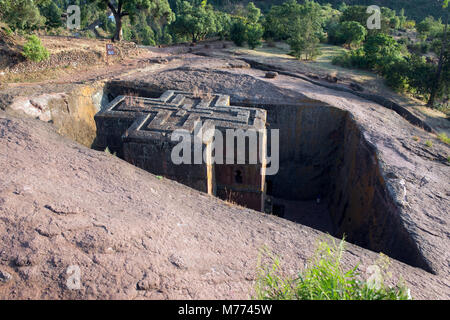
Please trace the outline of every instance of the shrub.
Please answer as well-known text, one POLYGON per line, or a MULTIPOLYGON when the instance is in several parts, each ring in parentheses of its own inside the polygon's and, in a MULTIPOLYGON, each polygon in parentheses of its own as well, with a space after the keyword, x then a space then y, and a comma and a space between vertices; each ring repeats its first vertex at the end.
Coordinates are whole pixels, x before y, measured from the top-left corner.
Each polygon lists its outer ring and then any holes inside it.
POLYGON ((250 48, 253 49, 256 47, 261 45, 261 41, 264 31, 261 25, 262 24, 255 23, 253 24, 249 24, 247 27, 247 42, 250 48))
POLYGON ((385 67, 384 72, 383 72, 386 82, 386 84, 392 88, 397 91, 405 91, 408 87, 408 83, 409 79, 408 76, 410 68, 409 64, 404 60, 398 60, 385 67))
POLYGON ((355 68, 366 69, 368 65, 368 63, 367 59, 364 54, 364 51, 360 48, 361 49, 354 50, 335 57, 332 61, 333 64, 348 68, 354 67, 355 68))
POLYGON ((367 36, 367 32, 366 28, 362 26, 359 22, 353 21, 347 21, 342 23, 341 24, 339 30, 339 34, 343 42, 349 45, 350 46, 353 44, 359 45, 365 38, 367 36))
POLYGON ((82 35, 84 37, 90 39, 95 39, 96 37, 95 33, 91 30, 87 30, 83 32, 82 35))
POLYGON ((29 60, 37 62, 48 59, 50 55, 46 48, 43 46, 39 38, 35 35, 28 36, 28 40, 25 45, 24 45, 22 54, 29 60))
POLYGON ((278 259, 274 258, 268 253, 268 257, 274 262, 269 266, 261 266, 261 259, 258 263, 258 269, 259 273, 256 284, 256 298, 266 300, 391 300, 405 300, 410 299, 409 290, 402 284, 398 284, 394 287, 387 286, 384 281, 389 275, 387 271, 389 264, 389 259, 383 255, 376 265, 369 267, 375 274, 366 281, 360 280, 360 275, 357 271, 357 266, 348 270, 344 270, 341 261, 344 250, 344 239, 337 245, 334 240, 328 241, 322 240, 318 244, 315 254, 310 260, 305 270, 293 278, 283 276, 278 259))
POLYGON ((443 142, 447 144, 450 144, 450 138, 445 134, 447 133, 443 132, 439 134, 438 133, 438 138, 443 142))
POLYGON ((401 46, 396 42, 394 38, 388 35, 382 34, 376 34, 378 35, 368 37, 366 42, 364 45, 364 53, 367 59, 369 68, 378 69, 382 68, 390 61, 401 57, 401 46))
POLYGON ((238 46, 242 46, 247 40, 247 28, 245 22, 240 19, 234 23, 231 28, 230 35, 231 40, 238 46))

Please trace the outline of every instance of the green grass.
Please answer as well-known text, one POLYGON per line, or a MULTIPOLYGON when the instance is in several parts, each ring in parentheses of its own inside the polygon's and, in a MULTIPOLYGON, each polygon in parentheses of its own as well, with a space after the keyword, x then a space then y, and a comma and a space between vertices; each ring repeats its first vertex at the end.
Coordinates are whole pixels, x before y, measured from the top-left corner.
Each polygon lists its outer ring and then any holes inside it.
POLYGON ((264 300, 405 300, 410 299, 409 290, 401 283, 393 287, 387 286, 384 280, 391 276, 388 272, 389 258, 383 255, 375 265, 367 268, 376 272, 367 281, 361 280, 361 275, 357 270, 357 266, 346 270, 341 261, 344 250, 344 239, 338 245, 332 238, 329 242, 324 240, 319 242, 314 256, 310 260, 307 267, 295 277, 290 277, 283 275, 280 266, 279 260, 266 251, 262 253, 258 262, 258 277, 256 283, 254 298, 264 300), (261 261, 268 259, 271 263, 262 265, 261 261))
POLYGON ((426 146, 428 147, 432 147, 433 145, 432 141, 431 140, 427 140, 425 143, 426 146))
POLYGON ((116 156, 116 152, 112 153, 111 152, 109 148, 110 147, 105 147, 107 148, 103 151, 106 153, 110 155, 116 156))
POLYGON ((438 138, 443 142, 447 144, 450 144, 450 138, 446 135, 447 134, 443 132, 443 133, 438 134, 438 138))

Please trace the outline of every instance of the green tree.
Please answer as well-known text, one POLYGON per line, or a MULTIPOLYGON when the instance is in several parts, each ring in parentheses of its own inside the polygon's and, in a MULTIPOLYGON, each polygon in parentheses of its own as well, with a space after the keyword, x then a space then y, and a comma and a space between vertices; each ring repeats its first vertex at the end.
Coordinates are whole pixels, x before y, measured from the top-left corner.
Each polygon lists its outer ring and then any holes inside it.
POLYGON ((269 38, 277 40, 286 40, 290 37, 296 32, 295 28, 298 28, 294 24, 298 22, 300 18, 301 10, 301 5, 294 0, 289 0, 280 5, 276 5, 272 6, 268 14, 266 15, 264 24, 265 34, 265 38, 269 38))
POLYGON ((343 41, 345 43, 351 47, 351 46, 356 44, 357 45, 361 43, 365 39, 367 35, 367 31, 365 27, 362 26, 359 22, 353 21, 346 21, 342 23, 341 24, 339 28, 339 35, 343 41))
POLYGON ((247 22, 251 24, 253 24, 258 23, 261 15, 261 10, 255 6, 253 2, 251 2, 247 5, 246 9, 247 13, 247 22))
POLYGON ((92 3, 96 3, 100 9, 105 10, 109 9, 113 14, 115 22, 115 31, 112 40, 115 41, 121 41, 123 37, 122 26, 123 28, 123 18, 128 17, 133 23, 139 12, 143 11, 155 18, 165 17, 168 18, 173 14, 166 0, 87 0, 92 3))
POLYGON ((11 29, 16 30, 32 30, 40 28, 44 26, 45 22, 45 18, 41 15, 39 10, 37 4, 42 3, 44 1, 22 0, 0 0, 0 13, 3 21, 7 23, 11 29))
POLYGON ((231 40, 238 46, 242 46, 247 40, 247 27, 244 19, 240 17, 233 19, 235 20, 231 27, 230 36, 231 40))
POLYGON ((387 66, 394 61, 402 58, 401 46, 396 42, 394 38, 385 34, 382 33, 374 35, 368 37, 364 45, 364 52, 369 68, 380 70, 387 66))
POLYGON ((323 14, 324 10, 317 2, 306 0, 304 4, 300 4, 295 0, 288 0, 281 5, 272 6, 264 21, 265 33, 265 37, 277 40, 286 40, 291 47, 292 54, 298 58, 305 56, 306 59, 311 59, 319 54, 318 45, 323 34, 324 15, 323 14))
POLYGON ((42 15, 46 18, 46 20, 45 24, 47 28, 57 28, 62 26, 62 22, 61 18, 62 10, 57 6, 55 2, 52 1, 48 3, 41 6, 40 7, 40 11, 42 15))
POLYGON ((240 14, 243 16, 237 16, 234 18, 234 22, 230 32, 230 36, 233 42, 238 46, 242 46, 246 41, 252 50, 257 46, 261 45, 261 40, 264 34, 264 30, 263 26, 259 23, 261 16, 261 10, 255 6, 253 2, 250 2, 240 14))
POLYGON ((250 48, 253 49, 256 47, 261 45, 261 40, 264 33, 264 31, 262 25, 258 23, 252 23, 247 26, 247 42, 250 48))
POLYGON ((404 29, 406 25, 407 19, 406 15, 405 14, 405 10, 403 7, 400 11, 399 18, 399 27, 400 29, 404 29))
POLYGON ((217 12, 216 15, 216 26, 217 30, 216 31, 220 38, 222 40, 229 37, 231 28, 232 22, 230 15, 224 12, 217 12))
MULTIPOLYGON (((347 6, 341 17, 341 22, 351 21, 355 21, 360 23, 361 25, 365 26, 367 25, 367 21, 371 14, 367 13, 367 6, 357 5, 352 6, 347 6)), ((374 29, 370 30, 369 34, 373 34, 382 32, 387 34, 392 27, 392 25, 396 26, 397 22, 395 11, 385 7, 381 7, 381 30, 374 29)))
POLYGON ((321 15, 322 9, 318 3, 306 0, 304 4, 299 6, 299 15, 295 20, 291 22, 292 26, 290 32, 290 37, 288 42, 294 55, 300 59, 303 53, 306 60, 312 60, 321 53, 318 47, 320 42, 320 38, 323 33, 323 20, 321 15))
POLYGON ((430 97, 427 104, 430 107, 434 107, 435 100, 439 93, 439 91, 444 91, 448 94, 449 71, 450 49, 448 45, 448 9, 449 0, 444 0, 443 5, 443 9, 445 10, 446 20, 443 36, 442 45, 440 54, 439 59, 437 71, 433 81, 432 80, 433 85, 430 93, 430 97), (442 76, 444 73, 444 81, 442 81, 442 76))
POLYGON ((172 29, 176 34, 184 36, 190 36, 193 43, 204 39, 209 34, 217 32, 216 14, 212 6, 208 5, 204 2, 194 5, 187 1, 183 1, 177 9, 176 18, 175 22, 171 26, 172 29))

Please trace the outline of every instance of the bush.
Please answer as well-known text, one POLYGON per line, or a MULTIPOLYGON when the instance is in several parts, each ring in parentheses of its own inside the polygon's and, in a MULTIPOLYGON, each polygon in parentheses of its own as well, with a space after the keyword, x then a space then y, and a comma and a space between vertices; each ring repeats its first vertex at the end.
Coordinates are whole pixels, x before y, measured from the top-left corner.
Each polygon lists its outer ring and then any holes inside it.
POLYGON ((366 69, 368 66, 368 62, 364 54, 364 51, 360 48, 361 49, 354 50, 335 57, 332 61, 333 64, 348 68, 353 68, 366 69))
POLYGON ((438 133, 438 138, 443 142, 447 144, 450 144, 450 138, 445 134, 447 133, 443 132, 439 134, 438 133))
POLYGON ((254 23, 253 24, 249 24, 247 27, 247 42, 250 48, 253 49, 256 47, 261 45, 261 41, 264 31, 261 25, 262 24, 254 23))
POLYGON ((295 278, 286 277, 282 273, 278 259, 274 258, 269 254, 265 255, 273 262, 271 266, 261 266, 261 259, 258 263, 258 276, 256 284, 256 298, 266 300, 405 300, 410 299, 409 290, 401 283, 393 287, 387 286, 384 281, 389 275, 387 271, 390 263, 388 258, 383 254, 377 264, 367 269, 375 272, 367 281, 361 281, 361 276, 357 271, 357 266, 348 270, 344 270, 341 261, 344 250, 344 240, 337 245, 333 239, 329 241, 320 240, 315 254, 308 263, 308 267, 295 278))
POLYGON ((360 24, 359 22, 353 21, 348 21, 341 23, 341 24, 339 28, 339 38, 340 36, 342 42, 347 44, 350 46, 353 44, 359 44, 364 40, 367 35, 367 31, 365 27, 360 24))
POLYGON ((24 45, 22 54, 28 59, 32 61, 38 62, 41 61, 48 59, 50 55, 46 48, 43 46, 39 38, 35 35, 28 36, 28 40, 25 45, 24 45))
POLYGON ((409 71, 409 67, 408 63, 404 60, 400 60, 393 63, 386 67, 385 66, 384 75, 386 82, 386 84, 395 90, 402 92, 408 89, 408 83, 409 79, 408 77, 409 71))
POLYGON ((244 42, 248 41, 247 40, 247 29, 246 25, 243 20, 239 20, 234 23, 233 24, 231 28, 230 35, 231 40, 238 46, 243 46, 244 42))
POLYGON ((367 60, 369 68, 377 70, 383 69, 390 61, 400 59, 402 55, 402 47, 396 42, 394 38, 388 35, 382 34, 376 34, 378 35, 368 37, 364 45, 364 54, 367 60))

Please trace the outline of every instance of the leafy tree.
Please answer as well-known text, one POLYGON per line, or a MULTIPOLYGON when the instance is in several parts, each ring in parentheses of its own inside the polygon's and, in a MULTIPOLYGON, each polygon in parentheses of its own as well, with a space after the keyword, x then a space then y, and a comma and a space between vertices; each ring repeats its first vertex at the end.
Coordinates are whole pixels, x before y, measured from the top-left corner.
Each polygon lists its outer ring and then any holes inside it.
POLYGON ((319 4, 313 1, 306 0, 304 4, 300 4, 294 0, 288 0, 281 5, 272 7, 265 18, 264 26, 266 31, 264 37, 279 40, 286 40, 291 47, 292 54, 298 58, 300 58, 304 55, 306 59, 313 59, 319 52, 318 45, 323 34, 323 30, 324 18, 323 14, 324 10, 319 4))
POLYGON ((313 59, 321 53, 318 47, 320 41, 320 37, 323 30, 322 26, 323 22, 321 15, 322 9, 320 5, 313 1, 306 0, 304 4, 299 6, 299 16, 292 22, 292 27, 290 39, 288 41, 294 54, 297 58, 301 58, 302 54, 304 54, 307 61, 313 59))
POLYGON ((359 22, 353 21, 348 21, 341 23, 341 24, 339 28, 339 35, 343 42, 350 46, 350 47, 354 44, 360 44, 365 38, 367 36, 367 32, 366 28, 362 26, 359 22))
POLYGON ((261 39, 264 34, 264 30, 261 24, 259 23, 261 15, 261 10, 255 6, 253 2, 250 2, 241 13, 244 16, 239 16, 235 17, 233 25, 230 34, 231 38, 236 45, 241 46, 246 42, 247 42, 250 48, 253 49, 261 44, 261 39))
MULTIPOLYGON (((367 6, 356 5, 354 6, 347 6, 341 17, 341 22, 352 21, 359 22, 362 26, 366 26, 369 18, 371 14, 367 13, 367 6)), ((369 32, 371 34, 382 32, 384 33, 388 33, 389 29, 398 27, 398 23, 396 17, 395 11, 385 7, 381 7, 381 30, 374 29, 369 32)))
POLYGON ((230 33, 230 37, 233 42, 238 46, 242 46, 247 40, 247 27, 244 19, 240 17, 236 18, 235 17, 235 21, 232 25, 230 33))
POLYGON ((230 15, 226 13, 222 12, 217 12, 216 15, 216 26, 217 30, 216 31, 220 38, 222 40, 229 37, 231 28, 232 22, 230 15))
POLYGON ((426 62, 425 58, 417 55, 413 55, 408 61, 407 65, 408 69, 404 72, 408 77, 409 87, 410 85, 410 91, 416 94, 421 95, 429 95, 432 89, 433 83, 433 78, 437 68, 434 64, 426 62))
POLYGON ((433 85, 430 93, 430 97, 427 104, 430 107, 434 107, 436 97, 440 94, 448 94, 449 88, 448 84, 450 77, 449 71, 450 57, 450 49, 448 45, 448 10, 446 10, 448 8, 449 0, 444 0, 443 5, 443 9, 445 9, 446 16, 446 21, 444 30, 443 35, 442 45, 437 69, 436 74, 432 83, 433 85), (444 81, 442 81, 443 76, 444 74, 444 81))
POLYGON ((205 1, 196 5, 194 5, 184 0, 177 9, 176 18, 175 22, 171 26, 174 33, 185 36, 190 36, 193 43, 204 39, 209 34, 217 32, 216 13, 211 5, 207 5, 205 1))
POLYGON ((405 10, 403 7, 400 11, 399 16, 399 28, 404 29, 406 25, 407 21, 407 18, 405 14, 405 10))
POLYGON ((62 10, 57 6, 55 2, 52 1, 48 3, 41 6, 40 7, 40 11, 42 15, 46 18, 46 20, 45 24, 47 28, 57 28, 62 26, 62 22, 61 18, 62 10))
POLYGON ((40 14, 37 4, 43 2, 35 2, 32 0, 0 0, 0 12, 4 21, 8 24, 11 29, 16 30, 32 30, 37 29, 43 27, 45 22, 45 18, 40 14))
POLYGON ((274 5, 266 16, 264 24, 265 33, 265 38, 269 38, 277 40, 286 40, 294 34, 295 30, 294 22, 295 24, 300 18, 301 5, 294 0, 289 0, 280 5, 274 5))
POLYGON ((381 34, 373 35, 368 37, 364 46, 364 51, 367 62, 369 68, 382 69, 394 61, 402 58, 401 46, 396 42, 394 38, 386 34, 380 33, 381 34))
POLYGON ((253 24, 258 23, 261 15, 261 10, 255 6, 253 2, 251 2, 247 5, 246 9, 247 13, 247 22, 251 24, 253 24))
POLYGON ((440 20, 435 20, 433 17, 429 16, 423 20, 419 23, 418 23, 416 28, 420 35, 422 39, 432 38, 436 37, 441 33, 443 32, 444 26, 440 20))
POLYGON ((129 19, 124 20, 123 30, 124 29, 123 35, 124 39, 145 45, 154 45, 162 43, 172 43, 172 38, 168 31, 167 25, 174 19, 174 15, 166 1, 167 7, 159 6, 159 13, 154 10, 152 15, 148 15, 144 10, 135 16, 134 22, 129 19), (170 14, 165 15, 164 12, 169 12, 170 14))
POLYGON ((159 18, 163 17, 170 19, 172 12, 166 0, 88 0, 91 2, 97 4, 100 9, 105 10, 109 9, 114 16, 116 28, 112 40, 115 41, 121 41, 123 37, 122 26, 123 28, 123 18, 128 16, 132 23, 136 18, 139 12, 144 11, 155 18, 159 18))
POLYGON ((264 31, 262 25, 258 23, 252 23, 247 26, 247 42, 250 48, 253 49, 256 47, 261 45, 261 40, 264 33, 264 31))

